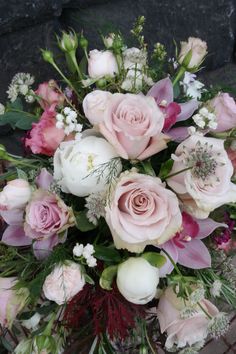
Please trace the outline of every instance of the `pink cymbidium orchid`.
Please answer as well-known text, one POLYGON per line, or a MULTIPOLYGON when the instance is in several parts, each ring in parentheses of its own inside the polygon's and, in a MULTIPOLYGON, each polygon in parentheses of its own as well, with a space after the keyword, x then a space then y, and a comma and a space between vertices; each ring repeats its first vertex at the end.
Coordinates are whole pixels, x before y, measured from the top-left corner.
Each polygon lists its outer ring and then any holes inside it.
MULTIPOLYGON (((168 253, 175 263, 178 263, 188 268, 194 269, 198 269, 207 268, 211 266, 211 257, 209 252, 206 246, 201 240, 205 238, 211 234, 216 228, 221 227, 227 227, 226 224, 216 222, 209 218, 203 220, 199 220, 194 218, 185 212, 182 212, 182 229, 180 232, 176 233, 175 237, 162 245, 161 248, 168 253)), ((162 251, 161 253, 166 256, 167 260, 165 264, 160 270, 160 276, 163 277, 171 273, 174 268, 171 262, 165 254, 162 251)))
POLYGON ((171 128, 175 123, 186 120, 191 117, 194 112, 198 107, 198 102, 195 98, 185 103, 178 103, 174 102, 174 95, 173 86, 171 81, 168 77, 159 81, 148 91, 147 95, 152 96, 155 100, 158 106, 162 111, 165 117, 165 121, 163 131, 175 140, 180 141, 184 140, 188 135, 188 131, 187 127, 171 128))

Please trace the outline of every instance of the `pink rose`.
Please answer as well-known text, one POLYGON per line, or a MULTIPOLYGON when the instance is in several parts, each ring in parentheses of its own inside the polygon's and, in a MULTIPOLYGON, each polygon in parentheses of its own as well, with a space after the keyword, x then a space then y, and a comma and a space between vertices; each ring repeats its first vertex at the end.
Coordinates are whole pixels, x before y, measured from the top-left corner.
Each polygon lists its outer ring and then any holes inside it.
POLYGON ((220 132, 225 131, 236 127, 236 104, 233 98, 227 93, 220 93, 213 99, 209 101, 208 102, 209 107, 213 110, 216 116, 217 122, 217 128, 213 131, 220 132))
POLYGON ((99 51, 95 49, 89 52, 88 67, 88 73, 91 78, 97 79, 106 76, 114 77, 115 75, 118 71, 118 67, 116 59, 112 51, 107 50, 105 51, 99 51))
POLYGON ((166 188, 159 178, 133 172, 122 175, 115 188, 110 202, 106 208, 106 215, 105 217, 112 234, 116 248, 125 248, 132 252, 139 252, 143 251, 146 245, 160 245, 175 236, 175 234, 180 228, 182 224, 182 218, 177 198, 175 194, 166 188))
POLYGON ((57 148, 64 139, 65 138, 65 134, 63 129, 58 129, 56 126, 55 111, 46 110, 42 115, 38 123, 34 123, 29 133, 28 137, 25 138, 25 146, 30 148, 34 154, 43 154, 48 156, 52 156, 57 148))
POLYGON ((45 239, 50 237, 63 231, 68 228, 73 221, 73 217, 70 210, 58 196, 54 194, 41 189, 37 189, 33 194, 32 198, 30 202, 26 208, 26 214, 24 228, 25 234, 29 237, 36 240, 45 239))
POLYGON ((185 210, 194 216, 200 219, 207 218, 210 212, 224 204, 232 202, 236 202, 236 185, 231 182, 231 178, 233 174, 233 167, 224 148, 224 140, 206 137, 196 134, 191 136, 180 144, 177 148, 173 156, 174 162, 173 167, 170 174, 176 174, 167 180, 168 185, 180 196, 185 210), (183 170, 180 174, 178 172, 183 170))
MULTIPOLYGON (((193 314, 189 318, 183 319, 181 317, 181 311, 185 309, 188 305, 186 301, 177 296, 171 287, 168 287, 160 298, 157 311, 158 318, 160 325, 161 333, 167 332, 167 339, 165 345, 167 349, 171 349, 175 344, 178 348, 182 348, 188 345, 190 346, 205 339, 208 333, 207 328, 210 320, 200 307, 196 304, 193 314)), ((203 298, 200 303, 206 312, 213 317, 219 313, 218 309, 209 301, 203 298)))
POLYGON ((17 283, 17 278, 13 277, 4 278, 0 277, 0 324, 4 327, 10 328, 18 313, 19 313, 26 303, 26 299, 28 295, 28 291, 23 287, 17 294, 16 290, 12 289, 17 283))
POLYGON ((26 180, 20 179, 14 179, 16 180, 9 181, 7 184, 0 193, 0 210, 4 210, 21 209, 25 207, 25 206, 28 202, 31 196, 31 188, 29 184, 26 180))
POLYGON ((234 170, 235 173, 236 169, 236 150, 231 149, 233 148, 228 148, 230 149, 227 149, 227 153, 230 160, 233 166, 234 170))
POLYGON ((85 279, 81 269, 81 267, 78 263, 72 262, 67 262, 66 264, 56 265, 52 272, 46 277, 43 287, 43 291, 46 298, 57 303, 57 304, 61 305, 71 300, 73 296, 75 296, 78 292, 82 290, 85 284, 85 279))
POLYGON ((95 90, 86 95, 83 101, 83 107, 84 113, 86 117, 92 125, 98 124, 98 123, 102 122, 104 117, 104 113, 107 107, 109 100, 112 96, 110 92, 98 90, 95 90))
POLYGON ((143 160, 160 151, 166 148, 166 143, 169 139, 166 135, 162 134, 161 131, 164 125, 164 117, 162 112, 157 106, 153 97, 148 97, 140 95, 130 94, 125 94, 115 93, 109 100, 107 108, 105 112, 103 121, 99 125, 100 131, 104 136, 114 147, 120 156, 125 159, 136 159, 143 160))
POLYGON ((40 96, 41 100, 39 102, 41 106, 44 110, 47 110, 54 111, 56 106, 64 103, 64 96, 60 93, 56 91, 55 86, 55 82, 52 80, 48 81, 50 82, 45 82, 39 85, 37 90, 35 92, 36 95, 40 96))

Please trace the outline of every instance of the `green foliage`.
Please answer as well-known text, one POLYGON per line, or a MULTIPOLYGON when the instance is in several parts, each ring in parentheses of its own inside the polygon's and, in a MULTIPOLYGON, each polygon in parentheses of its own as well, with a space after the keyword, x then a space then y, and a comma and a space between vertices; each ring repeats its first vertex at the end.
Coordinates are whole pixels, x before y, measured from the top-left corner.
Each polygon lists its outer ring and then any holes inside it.
POLYGON ((106 262, 110 262, 117 263, 121 262, 121 258, 119 253, 116 249, 112 248, 110 248, 100 245, 96 245, 94 246, 95 252, 94 256, 98 259, 106 262))
POLYGON ((173 166, 174 161, 171 159, 167 160, 166 162, 162 163, 159 173, 158 177, 161 179, 167 178, 165 177, 168 176, 173 166))
POLYGON ((35 116, 26 112, 9 111, 0 116, 0 126, 8 124, 10 124, 13 129, 18 128, 22 130, 27 130, 31 129, 33 123, 38 121, 38 117, 35 116))
POLYGON ((160 268, 166 263, 166 257, 155 252, 146 252, 141 255, 141 257, 148 261, 151 265, 155 267, 160 268))
POLYGON ((83 210, 75 213, 76 221, 76 226, 79 230, 83 232, 87 232, 95 229, 97 226, 90 222, 87 217, 86 215, 87 211, 85 210, 83 210))
POLYGON ((102 273, 100 278, 99 283, 102 288, 106 290, 112 290, 112 284, 115 277, 117 273, 118 267, 118 265, 113 265, 104 269, 102 273))

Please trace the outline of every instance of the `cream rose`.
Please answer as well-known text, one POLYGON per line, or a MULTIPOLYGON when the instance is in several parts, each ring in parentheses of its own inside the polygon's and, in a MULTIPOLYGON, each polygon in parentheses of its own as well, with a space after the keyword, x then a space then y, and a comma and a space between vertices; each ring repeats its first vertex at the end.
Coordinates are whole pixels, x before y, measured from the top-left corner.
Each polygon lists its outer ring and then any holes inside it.
POLYGON ((56 302, 59 306, 67 302, 80 291, 82 290, 85 284, 85 280, 83 275, 81 269, 80 265, 74 262, 67 262, 66 264, 56 265, 52 272, 46 277, 43 287, 44 294, 47 299, 56 302))
POLYGON ((180 144, 177 148, 173 156, 174 164, 170 174, 176 174, 167 180, 168 185, 178 194, 183 202, 184 209, 195 217, 203 219, 208 217, 209 213, 215 209, 226 203, 236 202, 236 185, 231 182, 231 178, 233 174, 233 166, 224 148, 224 140, 206 137, 196 134, 191 136, 180 144), (183 170, 186 170, 180 173, 176 173, 183 170))
POLYGON ((104 136, 114 147, 119 155, 120 156, 125 159, 145 159, 158 152, 166 148, 166 143, 169 139, 167 136, 161 133, 164 125, 164 116, 160 109, 157 106, 153 97, 148 97, 140 95, 130 94, 123 94, 117 93, 112 95, 105 112, 103 121, 99 125, 99 130, 104 136))
POLYGON ((106 76, 114 77, 117 72, 118 74, 118 67, 116 59, 114 55, 111 51, 108 50, 104 51, 99 51, 95 49, 89 52, 88 67, 88 73, 91 78, 97 79, 106 76))
POLYGON ((217 128, 213 131, 220 132, 225 131, 236 127, 236 104, 233 98, 227 93, 219 93, 215 98, 207 102, 208 106, 213 110, 216 116, 217 124, 217 128))
POLYGON ((31 195, 31 188, 29 184, 26 180, 20 179, 16 179, 7 183, 7 185, 5 186, 0 194, 0 210, 5 210, 20 209, 24 208, 30 199, 31 195))
POLYGON ((105 111, 110 98, 113 96, 110 92, 98 90, 95 90, 86 95, 83 101, 83 107, 84 113, 86 117, 92 125, 95 125, 103 121, 105 111))
POLYGON ((86 196, 92 193, 103 191, 107 186, 107 178, 110 173, 109 164, 114 158, 118 159, 113 160, 113 171, 114 177, 120 173, 122 169, 122 165, 120 159, 116 156, 118 156, 113 147, 103 138, 92 136, 87 136, 78 141, 79 140, 65 142, 61 143, 54 156, 54 179, 57 180, 63 192, 73 194, 80 197, 86 196))
POLYGON ((181 49, 178 58, 179 63, 182 64, 186 56, 189 52, 191 49, 192 53, 192 54, 188 67, 190 69, 198 67, 202 62, 207 53, 207 45, 205 41, 203 41, 199 38, 189 37, 187 42, 181 42, 181 49))
POLYGON ((151 265, 148 261, 141 257, 137 258, 132 257, 127 260, 119 265, 117 275, 117 286, 121 294, 130 302, 137 304, 145 304, 152 300, 155 297, 159 280, 159 270, 151 265))
POLYGON ((142 252, 146 245, 158 245, 162 244, 173 237, 180 228, 182 224, 182 218, 177 198, 175 194, 166 188, 159 178, 133 172, 121 176, 117 184, 106 208, 106 220, 112 234, 116 248, 122 248, 127 249, 131 252, 142 252))

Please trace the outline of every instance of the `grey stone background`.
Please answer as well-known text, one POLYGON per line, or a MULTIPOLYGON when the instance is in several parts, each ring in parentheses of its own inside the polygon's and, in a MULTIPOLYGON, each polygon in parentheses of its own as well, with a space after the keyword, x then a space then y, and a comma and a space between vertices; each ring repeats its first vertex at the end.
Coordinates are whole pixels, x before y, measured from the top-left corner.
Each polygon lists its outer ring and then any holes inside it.
MULTIPOLYGON (((100 48, 102 44, 99 38, 99 33, 106 33, 118 28, 129 41, 129 31, 137 16, 142 15, 146 16, 145 36, 149 45, 159 42, 165 44, 170 53, 174 54, 173 40, 179 41, 184 40, 191 36, 197 36, 208 42, 209 54, 206 61, 204 70, 200 74, 201 78, 209 85, 215 83, 229 85, 236 87, 236 69, 235 60, 236 38, 236 0, 0 0, 0 102, 4 103, 6 96, 6 90, 14 74, 18 72, 28 72, 34 74, 37 83, 57 77, 52 68, 41 59, 40 48, 50 49, 57 53, 57 59, 60 64, 61 58, 56 48, 55 33, 59 33, 61 29, 73 28, 77 32, 83 29, 85 35, 89 40, 91 49, 100 48)), ((201 354, 213 354, 236 353, 236 322, 235 317, 229 333, 226 337, 217 341, 210 341, 201 354)), ((20 132, 13 132, 6 127, 0 127, 0 143, 4 143, 10 151, 15 153, 20 150, 20 132)))

